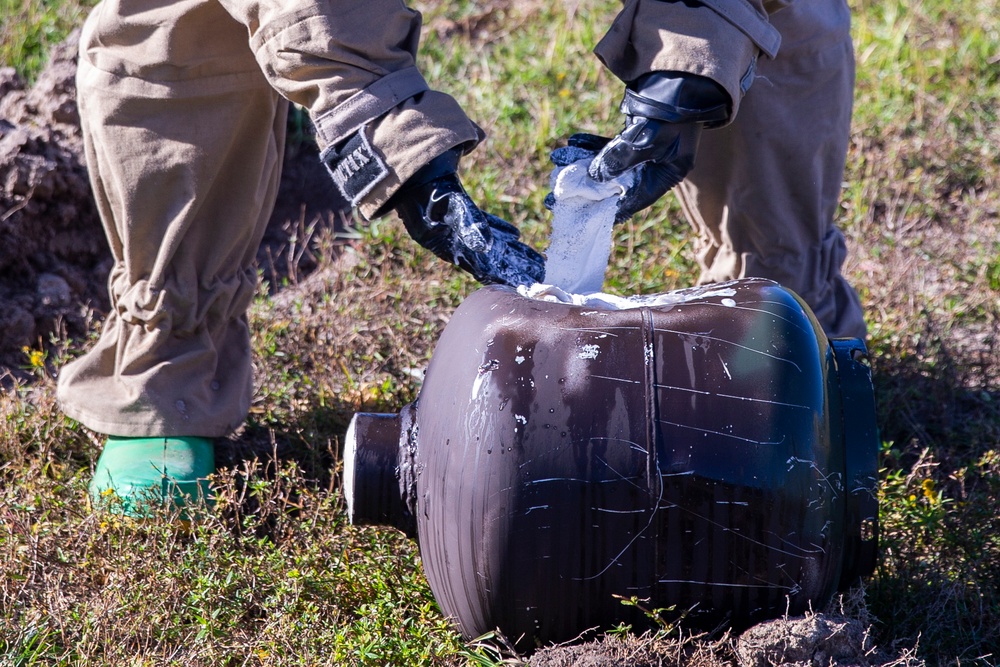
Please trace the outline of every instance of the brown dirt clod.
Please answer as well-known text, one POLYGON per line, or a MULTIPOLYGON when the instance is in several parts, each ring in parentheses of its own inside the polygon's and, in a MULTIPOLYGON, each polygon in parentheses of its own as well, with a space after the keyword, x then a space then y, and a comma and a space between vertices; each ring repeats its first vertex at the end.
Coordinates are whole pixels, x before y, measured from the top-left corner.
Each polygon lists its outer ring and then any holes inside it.
POLYGON ((844 618, 834 618, 821 614, 811 614, 804 617, 773 620, 751 627, 737 639, 735 650, 741 667, 858 667, 870 665, 874 649, 865 627, 860 621, 844 618))

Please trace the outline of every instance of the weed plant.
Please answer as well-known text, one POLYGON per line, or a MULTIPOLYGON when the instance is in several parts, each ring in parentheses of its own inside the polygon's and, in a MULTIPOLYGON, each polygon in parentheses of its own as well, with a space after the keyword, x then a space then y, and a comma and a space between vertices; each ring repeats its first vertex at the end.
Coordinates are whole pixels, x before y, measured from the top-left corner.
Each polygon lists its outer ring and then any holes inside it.
MULTIPOLYGON (((394 411, 414 398, 434 341, 454 308, 476 285, 410 243, 397 220, 387 219, 360 227, 347 242, 320 227, 309 240, 321 266, 273 293, 264 285, 251 313, 258 390, 246 426, 219 447, 218 507, 183 531, 167 513, 138 524, 88 510, 85 487, 100 447, 99 437, 62 416, 54 403, 53 369, 81 351, 82 342, 60 341, 24 356, 36 379, 16 384, 0 401, 0 665, 191 665, 494 664, 515 661, 500 641, 465 644, 442 617, 421 574, 416 544, 391 531, 347 526, 339 490, 339 451, 348 420, 355 411, 394 411)), ((864 620, 877 644, 936 665, 1000 665, 1000 261, 1000 7, 997 0, 857 0, 853 3, 858 75, 855 116, 839 221, 852 249, 846 272, 866 303, 881 436, 881 560, 874 577, 852 593, 851 615, 864 620)), ((542 205, 550 168, 547 153, 573 131, 616 132, 620 86, 589 53, 618 8, 613 0, 427 2, 418 3, 426 16, 421 68, 433 86, 451 92, 489 133, 488 142, 463 162, 463 179, 484 207, 515 222, 534 245, 543 246, 549 221, 542 205)), ((617 243, 606 287, 616 293, 659 292, 695 282, 690 235, 671 196, 615 231, 617 243)), ((71 0, 0 0, 0 64, 14 65, 29 79, 37 73, 47 48, 81 20, 87 4, 71 0)), ((730 643, 716 638, 694 639, 670 650, 694 664, 736 664, 730 643)), ((624 656, 640 639, 625 628, 612 637, 624 656)))

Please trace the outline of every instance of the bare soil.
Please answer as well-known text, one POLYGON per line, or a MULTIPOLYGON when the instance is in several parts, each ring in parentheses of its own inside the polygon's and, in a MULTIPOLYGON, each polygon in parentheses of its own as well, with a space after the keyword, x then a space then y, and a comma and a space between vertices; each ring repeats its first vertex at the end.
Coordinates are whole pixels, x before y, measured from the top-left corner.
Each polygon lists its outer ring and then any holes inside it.
POLYGON ((23 347, 37 346, 55 332, 74 337, 84 336, 91 308, 106 312, 108 305, 104 285, 112 263, 93 200, 82 158, 82 142, 75 100, 75 45, 71 40, 54 49, 50 63, 33 88, 27 89, 11 67, 0 70, 0 224, 0 366, 18 366, 24 363, 23 347))
POLYGON ((726 667, 913 667, 924 663, 914 657, 912 650, 888 651, 876 646, 870 636, 867 624, 857 619, 832 612, 777 619, 759 624, 734 637, 727 633, 713 639, 703 635, 680 638, 675 633, 665 638, 654 635, 637 635, 611 636, 598 640, 544 649, 535 653, 528 662, 529 667, 726 667))

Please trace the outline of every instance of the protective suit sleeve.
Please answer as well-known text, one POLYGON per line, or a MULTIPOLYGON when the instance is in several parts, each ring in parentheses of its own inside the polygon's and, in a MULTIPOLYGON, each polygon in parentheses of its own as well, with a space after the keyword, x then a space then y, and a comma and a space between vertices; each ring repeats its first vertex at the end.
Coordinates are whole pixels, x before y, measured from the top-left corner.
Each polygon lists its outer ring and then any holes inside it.
POLYGON ((406 180, 430 159, 453 147, 467 153, 485 137, 481 129, 468 118, 456 100, 447 94, 430 89, 415 66, 422 15, 399 0, 369 0, 363 3, 324 0, 290 3, 279 0, 221 0, 227 11, 248 28, 250 46, 269 83, 288 99, 308 109, 317 130, 317 138, 332 173, 340 192, 367 217, 371 217, 406 180))
POLYGON ((711 78, 726 90, 732 101, 730 121, 736 116, 742 96, 753 82, 758 55, 774 58, 780 46, 780 35, 768 20, 770 14, 788 5, 792 1, 734 0, 625 0, 624 6, 607 33, 595 49, 596 56, 619 78, 628 83, 652 71, 674 71, 687 72, 711 78))

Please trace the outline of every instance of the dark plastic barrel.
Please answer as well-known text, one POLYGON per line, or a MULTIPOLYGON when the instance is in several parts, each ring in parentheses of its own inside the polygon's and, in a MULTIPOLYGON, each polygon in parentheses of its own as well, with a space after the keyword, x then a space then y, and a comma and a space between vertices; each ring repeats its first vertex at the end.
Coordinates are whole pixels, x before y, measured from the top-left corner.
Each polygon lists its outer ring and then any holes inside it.
POLYGON ((470 639, 498 628, 521 648, 572 639, 588 629, 644 622, 643 614, 620 598, 648 600, 642 605, 686 614, 685 625, 710 630, 724 624, 735 627, 824 605, 837 590, 872 572, 877 552, 877 439, 872 385, 861 340, 829 341, 798 296, 770 281, 746 280, 687 291, 680 303, 620 310, 535 300, 504 287, 488 286, 464 300, 440 337, 417 402, 398 415, 356 414, 347 440, 346 487, 353 522, 393 525, 418 537, 425 572, 440 607, 470 639))

